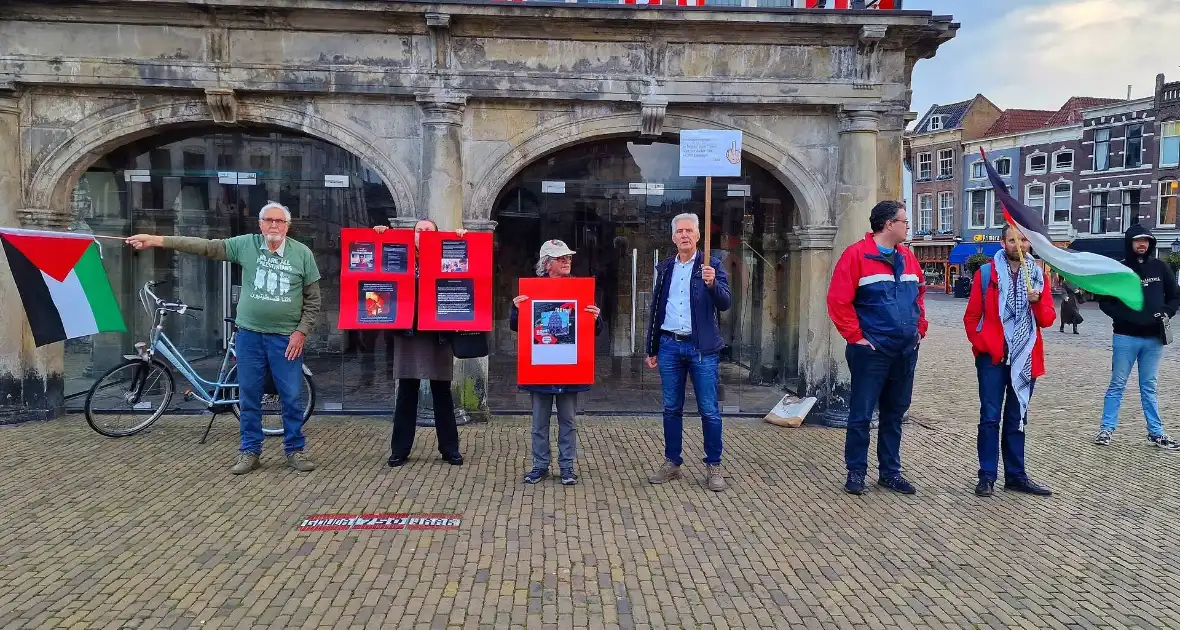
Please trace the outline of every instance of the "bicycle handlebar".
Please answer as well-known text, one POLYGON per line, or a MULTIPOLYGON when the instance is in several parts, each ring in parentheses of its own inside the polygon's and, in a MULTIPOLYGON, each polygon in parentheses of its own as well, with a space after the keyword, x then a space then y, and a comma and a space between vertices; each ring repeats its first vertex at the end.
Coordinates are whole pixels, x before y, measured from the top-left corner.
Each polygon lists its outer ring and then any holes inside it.
POLYGON ((196 311, 204 311, 203 307, 186 305, 182 302, 169 303, 159 297, 152 291, 152 287, 167 283, 167 281, 148 281, 144 285, 140 293, 141 304, 150 315, 155 310, 161 310, 182 313, 189 310, 196 311), (148 302, 149 298, 155 306, 154 310, 148 302))

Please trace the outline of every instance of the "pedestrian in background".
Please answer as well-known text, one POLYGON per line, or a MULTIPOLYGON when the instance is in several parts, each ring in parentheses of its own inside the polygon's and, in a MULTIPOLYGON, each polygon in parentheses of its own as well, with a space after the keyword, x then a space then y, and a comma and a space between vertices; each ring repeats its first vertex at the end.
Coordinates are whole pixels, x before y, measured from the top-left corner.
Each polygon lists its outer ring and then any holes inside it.
POLYGON ((1028 408, 1036 379, 1045 373, 1043 343, 1040 329, 1052 326, 1056 318, 1051 298, 1044 299, 1045 278, 1042 270, 1031 260, 1029 240, 1011 224, 1003 231, 1003 249, 996 254, 992 262, 983 265, 976 273, 963 321, 975 357, 980 403, 980 417, 977 434, 977 448, 979 463, 977 497, 993 496, 1000 452, 1003 456, 1006 490, 1045 496, 1052 494, 1049 489, 1030 480, 1025 469, 1025 442, 1028 408))
POLYGON ((1060 327, 1060 332, 1064 333, 1067 325, 1072 326, 1073 334, 1079 334, 1078 326, 1085 321, 1080 312, 1081 297, 1081 291, 1062 278, 1060 283, 1062 288, 1063 293, 1061 306, 1060 327))
MULTIPOLYGON (((523 385, 522 389, 530 392, 532 411, 531 447, 532 467, 523 479, 524 483, 534 484, 550 476, 550 423, 553 407, 556 406, 558 418, 558 460, 562 485, 575 485, 579 479, 575 470, 576 448, 576 422, 577 393, 589 391, 590 385, 523 385)), ((571 277, 572 261, 575 253, 561 240, 549 240, 542 245, 535 271, 539 277, 558 278, 571 277)), ((529 299, 526 294, 514 297, 509 318, 510 329, 519 333, 519 305, 529 299)), ((595 335, 601 334, 603 326, 599 307, 593 304, 585 306, 585 311, 593 314, 595 321, 595 335)), ((531 321, 525 334, 532 334, 531 321)))
POLYGON ((877 452, 879 471, 878 485, 905 494, 915 494, 915 488, 902 474, 900 451, 903 418, 910 405, 919 344, 928 329, 924 304, 925 282, 917 257, 901 243, 907 240, 909 223, 905 205, 898 201, 881 201, 870 212, 870 233, 842 253, 835 267, 827 298, 829 317, 847 342, 846 359, 852 376, 845 450, 847 477, 844 491, 857 495, 864 493, 871 422, 874 409, 879 409, 877 452))

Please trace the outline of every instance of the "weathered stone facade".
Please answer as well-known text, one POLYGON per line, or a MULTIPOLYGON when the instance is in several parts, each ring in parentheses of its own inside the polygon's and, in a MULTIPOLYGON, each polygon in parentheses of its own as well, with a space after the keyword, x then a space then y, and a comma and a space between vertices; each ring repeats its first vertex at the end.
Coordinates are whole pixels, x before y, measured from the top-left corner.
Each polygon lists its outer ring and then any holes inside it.
MULTIPOLYGON (((801 388, 838 407, 848 378, 840 340, 828 322, 823 301, 834 256, 867 230, 867 209, 880 198, 900 198, 902 134, 908 115, 912 66, 954 35, 957 25, 923 12, 656 10, 581 5, 564 7, 413 2, 379 3, 334 0, 180 0, 173 2, 7 3, 0 29, 0 225, 63 229, 70 221, 70 195, 81 173, 111 149, 180 125, 260 125, 297 131, 334 143, 366 161, 386 183, 401 217, 428 216, 446 228, 494 229, 489 212, 502 187, 523 167, 553 151, 597 138, 674 135, 686 128, 730 128, 744 131, 745 157, 770 171, 792 193, 797 209, 787 276, 790 319, 785 328, 797 353, 801 388)), ((61 347, 35 349, 6 268, 0 274, 0 404, 51 410, 60 407, 61 347)), ((458 381, 483 379, 487 364, 469 362, 458 381)))

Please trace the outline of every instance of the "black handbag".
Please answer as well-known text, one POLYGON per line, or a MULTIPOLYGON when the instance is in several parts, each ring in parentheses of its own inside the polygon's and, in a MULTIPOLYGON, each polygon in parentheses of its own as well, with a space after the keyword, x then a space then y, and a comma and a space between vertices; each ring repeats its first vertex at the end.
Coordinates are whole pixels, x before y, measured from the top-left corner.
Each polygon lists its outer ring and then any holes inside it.
POLYGON ((489 354, 489 344, 486 332, 457 332, 451 334, 451 346, 454 357, 460 359, 467 359, 487 357, 489 354))

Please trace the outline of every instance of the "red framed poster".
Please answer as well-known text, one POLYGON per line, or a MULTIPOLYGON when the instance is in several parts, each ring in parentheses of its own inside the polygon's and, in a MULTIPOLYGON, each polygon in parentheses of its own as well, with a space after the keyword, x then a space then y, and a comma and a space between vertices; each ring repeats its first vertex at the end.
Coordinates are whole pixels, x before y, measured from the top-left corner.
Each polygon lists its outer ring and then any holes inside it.
POLYGON ((493 242, 492 234, 487 232, 468 232, 462 237, 452 232, 425 231, 419 233, 419 272, 418 329, 430 331, 490 331, 492 327, 492 264, 493 242))
POLYGON ((595 365, 595 316, 584 309, 595 302, 595 280, 591 278, 521 278, 517 294, 529 297, 519 305, 518 336, 518 385, 588 385, 594 383, 595 365))
POLYGON ((415 297, 415 268, 414 234, 412 230, 388 230, 380 235, 370 228, 343 228, 341 232, 342 255, 338 329, 407 329, 413 326, 415 297))

